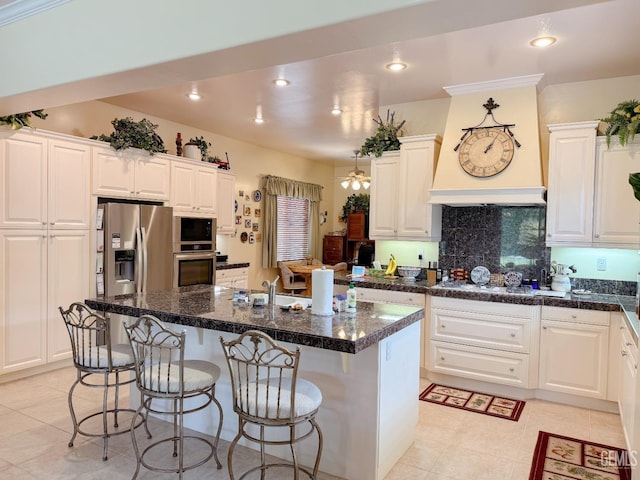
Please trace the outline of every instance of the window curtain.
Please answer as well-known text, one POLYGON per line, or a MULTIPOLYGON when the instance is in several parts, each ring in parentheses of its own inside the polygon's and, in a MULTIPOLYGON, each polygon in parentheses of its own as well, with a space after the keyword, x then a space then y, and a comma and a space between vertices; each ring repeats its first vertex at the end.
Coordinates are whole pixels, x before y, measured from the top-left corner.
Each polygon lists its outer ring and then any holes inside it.
POLYGON ((264 187, 265 196, 264 213, 263 247, 262 264, 263 268, 277 268, 277 196, 287 196, 307 199, 310 203, 309 215, 310 237, 310 255, 316 258, 322 258, 322 244, 320 236, 319 215, 320 211, 319 204, 322 198, 322 186, 274 176, 266 176, 264 187))

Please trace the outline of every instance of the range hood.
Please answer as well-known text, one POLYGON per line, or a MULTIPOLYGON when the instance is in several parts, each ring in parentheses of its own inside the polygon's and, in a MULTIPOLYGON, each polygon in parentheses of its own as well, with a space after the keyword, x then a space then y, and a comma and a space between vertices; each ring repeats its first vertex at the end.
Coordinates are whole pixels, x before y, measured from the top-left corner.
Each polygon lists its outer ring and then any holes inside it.
POLYGON ((473 206, 489 204, 506 205, 544 205, 545 188, 543 184, 537 106, 537 86, 543 75, 539 74, 443 88, 452 97, 433 183, 433 187, 430 191, 430 203, 454 206, 473 206), (507 167, 498 174, 483 177, 470 175, 461 166, 457 147, 466 131, 472 127, 493 125, 497 123, 512 125, 508 129, 520 146, 514 150, 514 155, 507 167), (485 106, 490 98, 499 106, 490 111, 485 106))

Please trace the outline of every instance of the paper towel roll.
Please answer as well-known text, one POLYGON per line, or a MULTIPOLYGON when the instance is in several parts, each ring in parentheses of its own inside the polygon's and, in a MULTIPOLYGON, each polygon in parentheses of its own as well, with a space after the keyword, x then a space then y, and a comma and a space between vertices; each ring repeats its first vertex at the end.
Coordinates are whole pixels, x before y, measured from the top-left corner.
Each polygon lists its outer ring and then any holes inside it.
POLYGON ((312 303, 311 314, 327 316, 333 315, 332 305, 333 303, 333 286, 334 270, 324 268, 312 270, 312 303))

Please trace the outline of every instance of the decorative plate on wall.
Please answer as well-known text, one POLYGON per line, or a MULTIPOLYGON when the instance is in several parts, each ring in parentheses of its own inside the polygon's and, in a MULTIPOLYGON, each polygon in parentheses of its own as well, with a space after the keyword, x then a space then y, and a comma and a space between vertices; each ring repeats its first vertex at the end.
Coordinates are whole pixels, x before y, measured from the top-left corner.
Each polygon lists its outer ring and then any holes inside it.
POLYGON ((238 210, 239 205, 238 204, 237 200, 234 200, 234 211, 237 212, 238 210))
POLYGON ((258 189, 253 192, 253 200, 256 202, 260 202, 262 198, 262 192, 258 189))
POLYGON ((488 283, 490 279, 490 271, 486 267, 482 266, 477 266, 471 271, 470 275, 471 279, 475 284, 480 285, 484 285, 488 283))

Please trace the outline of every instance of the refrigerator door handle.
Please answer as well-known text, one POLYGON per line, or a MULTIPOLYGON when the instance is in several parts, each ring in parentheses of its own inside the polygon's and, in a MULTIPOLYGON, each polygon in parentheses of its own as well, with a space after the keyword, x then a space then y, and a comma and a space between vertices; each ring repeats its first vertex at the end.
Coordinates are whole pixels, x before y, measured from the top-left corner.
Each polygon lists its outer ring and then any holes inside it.
POLYGON ((142 256, 142 250, 143 246, 141 233, 139 228, 136 228, 136 259, 135 272, 136 292, 141 294, 142 290, 142 269, 144 260, 142 256))
POLYGON ((146 293, 147 289, 148 273, 148 260, 147 262, 148 257, 147 242, 146 231, 144 227, 141 227, 142 245, 143 268, 143 272, 142 293, 146 293))

